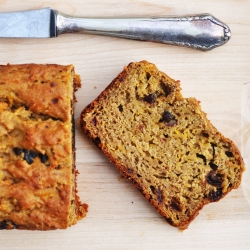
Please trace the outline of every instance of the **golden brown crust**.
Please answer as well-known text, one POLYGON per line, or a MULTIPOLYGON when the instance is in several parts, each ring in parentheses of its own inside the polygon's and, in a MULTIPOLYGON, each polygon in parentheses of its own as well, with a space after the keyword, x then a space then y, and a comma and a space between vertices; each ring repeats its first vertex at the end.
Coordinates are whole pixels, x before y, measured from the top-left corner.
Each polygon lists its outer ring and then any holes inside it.
POLYGON ((77 194, 75 181, 77 172, 75 166, 74 123, 74 110, 73 103, 75 99, 74 93, 80 86, 80 77, 75 75, 73 65, 65 66, 55 65, 22 64, 24 65, 0 65, 0 175, 0 229, 10 228, 42 230, 65 228, 76 223, 78 219, 84 217, 87 210, 87 205, 81 203, 77 194))
POLYGON ((211 123, 206 117, 205 113, 201 111, 199 103, 195 98, 183 98, 180 92, 179 81, 175 81, 160 71, 153 64, 143 61, 138 63, 130 63, 95 100, 83 110, 79 121, 83 131, 103 152, 119 170, 122 176, 129 180, 149 201, 161 215, 165 217, 168 223, 181 229, 186 229, 190 223, 197 215, 204 205, 214 201, 218 201, 234 188, 239 187, 244 165, 239 151, 232 141, 224 137, 211 123))
MULTIPOLYGON (((71 99, 71 94, 68 90, 67 82, 70 81, 71 74, 74 74, 74 68, 72 65, 64 66, 52 64, 46 65, 29 64, 17 65, 11 65, 9 64, 0 66, 0 72, 1 76, 0 85, 5 86, 8 81, 8 88, 2 88, 3 92, 1 98, 7 98, 10 103, 14 101, 22 105, 27 105, 30 110, 38 114, 42 113, 45 115, 66 121, 71 118, 70 109, 71 108, 68 104, 71 99)), ((80 87, 79 77, 76 74, 74 88, 76 89, 80 87)))

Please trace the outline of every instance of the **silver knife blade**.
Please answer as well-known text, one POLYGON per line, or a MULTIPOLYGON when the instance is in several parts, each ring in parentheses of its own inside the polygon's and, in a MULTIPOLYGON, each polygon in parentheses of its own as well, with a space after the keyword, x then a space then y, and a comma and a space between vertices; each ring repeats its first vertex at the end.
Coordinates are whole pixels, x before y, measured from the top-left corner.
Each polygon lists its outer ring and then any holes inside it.
POLYGON ((55 12, 49 8, 43 8, 43 9, 23 11, 16 12, 2 13, 0 15, 0 37, 5 38, 44 38, 55 37, 56 35, 55 12))
POLYGON ((231 38, 231 33, 228 26, 210 14, 204 14, 188 16, 174 17, 129 18, 88 18, 68 16, 50 8, 45 8, 38 10, 32 10, 20 12, 4 13, 0 13, 0 37, 11 38, 46 38, 55 37, 67 33, 84 33, 111 36, 136 40, 147 41, 187 47, 207 51, 222 45, 226 43, 231 38))

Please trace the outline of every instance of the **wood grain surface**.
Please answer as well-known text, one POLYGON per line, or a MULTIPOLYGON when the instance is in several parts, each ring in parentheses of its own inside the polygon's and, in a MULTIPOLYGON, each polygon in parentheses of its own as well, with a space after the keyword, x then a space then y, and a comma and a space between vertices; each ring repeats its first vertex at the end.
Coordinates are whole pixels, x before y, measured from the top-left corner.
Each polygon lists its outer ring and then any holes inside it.
POLYGON ((78 119, 82 109, 97 96, 128 63, 145 59, 157 65, 160 70, 165 72, 171 77, 181 81, 182 92, 185 97, 193 96, 200 100, 202 108, 216 127, 226 136, 232 139, 242 151, 247 167, 241 186, 219 202, 205 206, 187 230, 181 232, 167 223, 132 185, 121 178, 117 170, 81 132, 79 126, 76 126, 77 167, 80 173, 78 177, 78 190, 82 201, 88 203, 89 209, 87 216, 76 225, 66 230, 58 230, 46 232, 32 231, 4 230, 0 232, 0 249, 28 250, 26 249, 66 249, 165 249, 250 249, 250 176, 249 172, 250 132, 250 48, 250 0, 227 0, 223 1, 191 0, 187 1, 175 0, 126 0, 120 1, 108 0, 104 1, 96 0, 56 0, 52 1, 24 0, 0 0, 0 12, 26 10, 49 7, 71 15, 90 17, 114 17, 172 15, 183 15, 203 13, 210 13, 227 24, 232 32, 232 37, 227 44, 208 52, 203 52, 185 48, 146 42, 142 42, 102 36, 71 34, 49 39, 0 39, 0 64, 41 63, 74 64, 77 73, 81 75, 82 87, 77 93, 77 98, 75 118, 78 119))

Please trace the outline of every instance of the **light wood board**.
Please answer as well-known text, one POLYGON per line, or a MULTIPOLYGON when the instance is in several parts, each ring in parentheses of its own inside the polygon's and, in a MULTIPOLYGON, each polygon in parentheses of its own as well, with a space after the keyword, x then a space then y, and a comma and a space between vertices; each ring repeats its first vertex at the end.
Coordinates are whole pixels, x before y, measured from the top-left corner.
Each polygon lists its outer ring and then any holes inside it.
POLYGON ((145 59, 157 65, 159 69, 175 79, 181 80, 182 92, 185 97, 193 96, 200 100, 202 108, 216 127, 226 136, 232 139, 242 151, 247 168, 240 188, 233 191, 219 202, 205 206, 187 230, 181 232, 167 223, 132 185, 120 177, 118 171, 82 133, 76 125, 77 167, 80 173, 78 177, 78 190, 82 201, 88 203, 89 209, 87 216, 76 225, 66 230, 58 230, 46 232, 32 231, 4 230, 0 232, 0 249, 36 250, 53 249, 69 250, 74 249, 175 249, 250 249, 250 176, 249 172, 250 134, 250 86, 250 0, 232 0, 218 1, 196 0, 185 1, 177 0, 126 0, 120 1, 108 0, 104 1, 96 0, 67 0, 42 1, 34 0, 6 1, 0 0, 0 12, 33 9, 49 7, 71 15, 90 17, 113 17, 172 15, 184 15, 202 13, 210 13, 230 26, 232 37, 227 44, 208 52, 203 52, 185 48, 101 36, 72 34, 50 39, 0 39, 0 64, 41 63, 74 64, 77 73, 81 75, 82 87, 77 93, 76 111, 75 116, 77 121, 82 109, 95 98, 128 63, 145 59))

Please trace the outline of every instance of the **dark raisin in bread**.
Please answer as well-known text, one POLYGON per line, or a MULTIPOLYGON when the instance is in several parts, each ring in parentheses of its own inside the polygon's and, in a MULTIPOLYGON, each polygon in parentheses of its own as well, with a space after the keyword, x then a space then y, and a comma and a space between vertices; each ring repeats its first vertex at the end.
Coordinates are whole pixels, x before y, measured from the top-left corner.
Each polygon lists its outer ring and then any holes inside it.
POLYGON ((196 216, 201 208, 206 204, 217 201, 223 197, 231 190, 239 187, 244 166, 240 153, 232 141, 226 138, 214 128, 201 110, 198 101, 193 98, 182 98, 179 82, 172 79, 157 69, 153 64, 144 61, 129 64, 96 99, 81 112, 80 123, 82 129, 114 164, 125 178, 131 181, 134 186, 153 204, 159 213, 164 216, 170 224, 184 230, 196 216))
POLYGON ((0 72, 0 229, 9 229, 16 228, 20 229, 43 230, 65 228, 76 223, 80 218, 84 217, 87 210, 87 205, 81 203, 76 190, 76 179, 77 171, 75 167, 74 115, 74 105, 75 97, 74 93, 80 86, 80 77, 75 74, 73 66, 25 64, 27 65, 0 65, 0 72))

